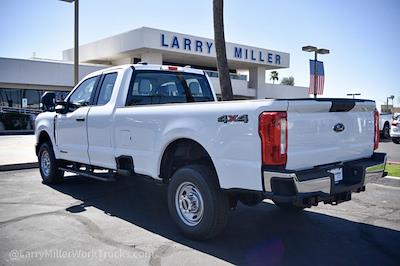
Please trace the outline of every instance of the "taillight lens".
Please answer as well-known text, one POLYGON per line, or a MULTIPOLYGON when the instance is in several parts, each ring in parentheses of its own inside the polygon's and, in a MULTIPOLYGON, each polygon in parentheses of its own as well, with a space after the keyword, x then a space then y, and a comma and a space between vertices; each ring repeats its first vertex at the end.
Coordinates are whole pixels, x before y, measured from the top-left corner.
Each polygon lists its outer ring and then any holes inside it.
POLYGON ((261 138, 262 146, 262 161, 263 165, 268 165, 279 166, 286 165, 287 161, 287 112, 262 112, 259 118, 259 133, 261 138))
POLYGON ((379 145, 379 114, 377 110, 375 110, 374 115, 374 150, 378 149, 379 145))

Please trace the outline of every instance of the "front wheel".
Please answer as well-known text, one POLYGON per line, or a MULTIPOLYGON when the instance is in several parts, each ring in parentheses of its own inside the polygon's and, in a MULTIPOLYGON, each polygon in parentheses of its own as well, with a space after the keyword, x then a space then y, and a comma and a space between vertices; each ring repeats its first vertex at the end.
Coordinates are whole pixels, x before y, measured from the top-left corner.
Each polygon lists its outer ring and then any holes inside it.
POLYGON ((64 171, 59 170, 58 167, 57 161, 54 154, 52 146, 49 142, 48 142, 41 144, 39 151, 38 157, 39 161, 39 169, 44 183, 53 184, 62 182, 64 177, 64 171))
POLYGON ((210 168, 198 165, 190 165, 177 170, 172 177, 169 185, 168 194, 168 203, 170 214, 182 232, 189 238, 199 240, 203 240, 211 238, 222 232, 226 225, 227 221, 229 207, 227 196, 221 190, 218 184, 216 175, 210 168))
POLYGON ((398 144, 400 144, 400 138, 392 138, 393 143, 398 144))

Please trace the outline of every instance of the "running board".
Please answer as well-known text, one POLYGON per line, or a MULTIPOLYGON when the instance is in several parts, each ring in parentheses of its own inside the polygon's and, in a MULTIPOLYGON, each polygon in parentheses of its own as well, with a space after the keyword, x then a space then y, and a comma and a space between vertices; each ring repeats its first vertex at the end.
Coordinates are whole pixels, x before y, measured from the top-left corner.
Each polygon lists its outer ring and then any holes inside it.
POLYGON ((94 173, 89 171, 85 171, 79 170, 73 168, 67 167, 59 167, 59 170, 70 172, 83 176, 99 180, 101 181, 112 182, 116 181, 115 177, 115 173, 94 173))

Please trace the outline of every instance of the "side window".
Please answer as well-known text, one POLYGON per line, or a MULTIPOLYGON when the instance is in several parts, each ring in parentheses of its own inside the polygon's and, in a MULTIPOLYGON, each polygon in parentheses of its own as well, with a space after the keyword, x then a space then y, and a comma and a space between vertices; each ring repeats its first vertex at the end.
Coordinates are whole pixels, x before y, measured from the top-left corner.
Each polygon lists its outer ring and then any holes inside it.
POLYGON ((101 86, 97 102, 97 105, 104 105, 108 103, 111 97, 116 79, 117 77, 117 73, 110 73, 105 75, 101 86))
POLYGON ((80 107, 89 105, 90 100, 96 81, 98 77, 92 77, 82 82, 79 86, 71 95, 68 100, 69 102, 69 110, 72 111, 76 110, 80 107))
POLYGON ((126 103, 127 106, 138 105, 158 104, 173 103, 180 103, 187 102, 186 92, 183 84, 175 73, 163 72, 158 71, 156 72, 138 72, 135 75, 135 79, 129 90, 126 103))
POLYGON ((213 96, 209 84, 204 76, 200 75, 185 74, 184 76, 183 76, 187 86, 188 86, 190 93, 193 98, 193 101, 197 102, 212 101, 213 101, 213 96))

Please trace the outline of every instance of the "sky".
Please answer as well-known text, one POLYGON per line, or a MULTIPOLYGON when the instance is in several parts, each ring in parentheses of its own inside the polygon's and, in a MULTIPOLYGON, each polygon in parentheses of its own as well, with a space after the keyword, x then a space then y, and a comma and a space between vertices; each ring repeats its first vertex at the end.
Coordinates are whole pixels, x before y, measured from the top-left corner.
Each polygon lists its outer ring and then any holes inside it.
MULTIPOLYGON (((386 97, 392 95, 397 97, 393 102, 400 107, 400 0, 296 0, 246 0, 225 0, 224 7, 225 37, 227 41, 290 53, 290 69, 278 70, 280 78, 291 76, 295 77, 295 85, 308 87, 309 77, 309 60, 313 55, 300 50, 305 44, 329 49, 332 53, 318 57, 325 64, 325 86, 324 97, 347 97, 346 93, 361 93, 361 98, 374 99, 378 105, 386 103, 386 97)), ((144 26, 156 28, 204 37, 213 38, 212 0, 112 0, 80 0, 80 44, 86 43, 144 26)), ((0 57, 29 58, 35 53, 36 57, 51 59, 62 59, 62 50, 73 47, 73 4, 57 0, 0 0, 0 57)), ((266 78, 269 82, 269 72, 266 78)))

